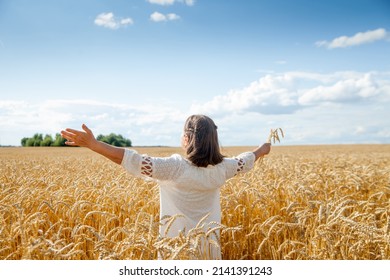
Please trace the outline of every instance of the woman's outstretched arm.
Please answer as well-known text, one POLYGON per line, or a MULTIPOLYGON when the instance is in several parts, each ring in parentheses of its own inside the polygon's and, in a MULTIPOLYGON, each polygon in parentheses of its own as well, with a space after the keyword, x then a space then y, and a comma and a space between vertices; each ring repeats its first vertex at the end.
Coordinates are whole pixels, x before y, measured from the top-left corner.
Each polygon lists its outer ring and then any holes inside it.
POLYGON ((82 128, 85 131, 80 131, 68 128, 62 131, 61 132, 61 136, 67 140, 64 144, 71 146, 76 146, 85 147, 106 157, 116 163, 121 164, 125 152, 124 148, 116 147, 110 145, 106 143, 96 140, 91 130, 83 123, 82 128))
POLYGON ((264 143, 264 144, 255 149, 253 152, 255 155, 255 161, 260 158, 266 155, 270 152, 271 147, 271 143, 264 143))

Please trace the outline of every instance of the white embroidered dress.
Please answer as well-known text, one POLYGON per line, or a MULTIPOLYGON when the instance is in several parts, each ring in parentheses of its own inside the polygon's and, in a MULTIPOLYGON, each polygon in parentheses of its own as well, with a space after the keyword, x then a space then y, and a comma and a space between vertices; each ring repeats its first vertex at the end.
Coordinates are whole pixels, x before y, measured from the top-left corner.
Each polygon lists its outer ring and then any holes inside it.
MULTIPOLYGON (((151 157, 147 155, 140 155, 135 151, 130 149, 126 149, 122 162, 122 166, 131 174, 138 177, 147 177, 151 178, 157 182, 160 188, 160 218, 166 216, 171 216, 179 214, 185 217, 176 219, 169 229, 167 236, 174 237, 178 235, 179 231, 186 230, 186 232, 195 227, 202 218, 209 214, 205 223, 214 222, 221 223, 220 189, 226 181, 239 173, 246 172, 253 168, 255 159, 254 153, 250 152, 243 153, 234 158, 224 158, 222 162, 214 166, 210 165, 207 167, 198 167, 194 165, 189 161, 177 154, 167 157, 151 157)), ((160 226, 160 235, 165 236, 166 226, 160 226)), ((214 252, 210 258, 220 258, 220 251, 214 252)))

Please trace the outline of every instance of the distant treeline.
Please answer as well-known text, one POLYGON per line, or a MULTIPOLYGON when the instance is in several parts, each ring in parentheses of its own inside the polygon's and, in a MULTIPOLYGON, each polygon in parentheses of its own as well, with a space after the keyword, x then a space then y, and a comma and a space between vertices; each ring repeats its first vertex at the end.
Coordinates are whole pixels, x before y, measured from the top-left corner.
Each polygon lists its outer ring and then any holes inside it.
POLYGON ((47 134, 43 137, 43 134, 36 133, 33 137, 27 138, 29 137, 22 138, 21 143, 22 147, 31 147, 50 146, 54 146, 56 147, 65 146, 66 139, 62 138, 60 134, 58 132, 53 140, 53 138, 51 135, 47 134))
POLYGON ((132 143, 130 139, 127 139, 123 137, 123 136, 119 134, 119 135, 112 133, 108 134, 110 135, 98 135, 96 139, 103 142, 107 143, 114 146, 121 147, 131 147, 132 145, 132 143))
MULTIPOLYGON (((62 138, 59 133, 56 134, 54 139, 51 135, 47 134, 44 137, 43 134, 35 133, 32 138, 26 137, 21 140, 21 145, 24 147, 46 147, 50 146, 57 147, 65 146, 66 139, 62 138)), ((113 133, 107 135, 98 135, 96 139, 114 146, 121 147, 131 147, 132 143, 130 139, 126 139, 121 135, 117 135, 113 133)))

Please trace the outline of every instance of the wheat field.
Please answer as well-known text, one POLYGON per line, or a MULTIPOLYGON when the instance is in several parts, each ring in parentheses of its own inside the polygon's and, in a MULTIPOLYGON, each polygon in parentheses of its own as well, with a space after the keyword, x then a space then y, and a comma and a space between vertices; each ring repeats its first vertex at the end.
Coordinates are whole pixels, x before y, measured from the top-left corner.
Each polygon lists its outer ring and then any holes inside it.
MULTIPOLYGON (((390 259, 390 145, 337 145, 333 146, 274 146, 269 156, 258 162, 252 171, 229 180, 221 190, 222 223, 216 227, 221 233, 221 239, 212 246, 221 246, 223 259, 328 260, 346 259, 351 260, 390 259)), ((157 236, 159 223, 172 223, 176 216, 159 221, 159 188, 152 182, 135 178, 125 172, 121 167, 94 153, 82 148, 0 148, 0 260, 37 259, 41 260, 128 259, 155 260, 159 254, 165 259, 195 259, 203 257, 196 249, 202 240, 209 239, 215 230, 205 231, 196 228, 171 239, 157 236)), ((164 156, 182 152, 179 148, 137 148, 139 152, 155 156, 164 156)), ((230 147, 222 149, 225 155, 231 156, 247 150, 252 147, 230 147)))

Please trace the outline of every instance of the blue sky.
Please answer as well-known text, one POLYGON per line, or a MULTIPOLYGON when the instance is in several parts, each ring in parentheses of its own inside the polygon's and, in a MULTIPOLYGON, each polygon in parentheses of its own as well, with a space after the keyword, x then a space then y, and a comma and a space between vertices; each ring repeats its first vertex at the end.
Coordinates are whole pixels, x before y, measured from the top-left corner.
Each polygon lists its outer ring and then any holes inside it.
POLYGON ((385 0, 336 0, 322 1, 300 0, 112 0, 56 1, 0 0, 0 145, 20 145, 20 138, 32 136, 36 132, 54 134, 66 127, 80 128, 82 123, 89 125, 96 134, 119 133, 132 140, 134 145, 179 145, 183 123, 189 114, 203 113, 211 116, 218 125, 221 145, 257 145, 266 139, 271 128, 282 127, 286 134, 283 145, 351 143, 390 143, 389 109, 390 97, 390 2, 385 0))

